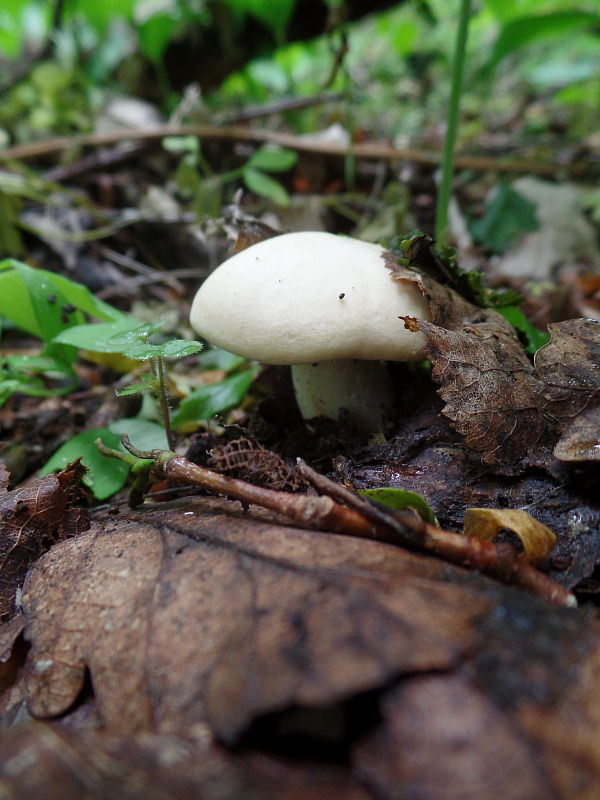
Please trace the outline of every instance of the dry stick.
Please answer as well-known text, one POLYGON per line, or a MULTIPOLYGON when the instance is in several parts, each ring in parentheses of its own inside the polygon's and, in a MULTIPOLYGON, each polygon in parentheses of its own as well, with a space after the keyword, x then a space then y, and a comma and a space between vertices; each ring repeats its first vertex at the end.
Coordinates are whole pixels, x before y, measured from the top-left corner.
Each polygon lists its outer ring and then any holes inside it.
POLYGON ((255 119, 259 117, 266 116, 291 110, 298 110, 318 105, 334 102, 338 102, 344 99, 344 95, 340 92, 327 93, 319 94, 308 97, 290 97, 268 104, 247 107, 238 111, 228 112, 216 115, 216 122, 219 124, 230 124, 255 119))
MULTIPOLYGON (((101 168, 106 168, 134 158, 144 153, 153 142, 146 142, 138 145, 130 143, 87 155, 75 162, 65 166, 56 166, 45 172, 43 176, 46 180, 58 182, 70 180, 101 168)), ((344 96, 340 93, 330 93, 311 97, 287 98, 273 104, 251 107, 222 115, 216 115, 215 121, 217 125, 229 125, 288 110, 301 109, 316 105, 340 101, 344 96)))
POLYGON ((516 584, 560 605, 575 606, 576 600, 569 591, 520 559, 509 544, 496 544, 439 529, 409 514, 390 514, 318 473, 299 460, 300 471, 324 496, 316 497, 266 489, 204 468, 182 457, 168 456, 158 464, 168 479, 183 480, 222 494, 278 512, 306 527, 335 532, 425 550, 452 562, 481 571, 506 583, 516 584), (348 505, 334 501, 334 497, 348 505))
POLYGON ((43 178, 48 181, 62 182, 76 178, 99 169, 106 169, 139 156, 152 144, 146 142, 138 145, 127 143, 120 145, 109 150, 102 150, 87 155, 72 164, 55 166, 43 173, 43 178))
MULTIPOLYGON (((281 513, 291 519, 309 528, 323 529, 364 538, 378 538, 376 525, 354 510, 338 503, 330 497, 317 497, 272 490, 229 477, 197 465, 183 457, 170 456, 160 466, 166 478, 186 481, 239 500, 245 503, 251 503, 281 513)), ((397 541, 397 535, 387 530, 387 541, 397 541)))
POLYGON ((140 262, 126 255, 107 247, 100 247, 99 252, 109 260, 118 265, 129 269, 158 283, 166 283, 177 292, 182 295, 185 290, 185 286, 169 271, 156 269, 140 262))
POLYGON ((298 466, 301 473, 316 489, 348 505, 375 522, 378 531, 383 525, 396 531, 399 542, 408 547, 423 549, 444 559, 479 571, 506 583, 521 586, 544 598, 565 606, 576 606, 575 597, 565 588, 520 558, 509 543, 495 544, 491 542, 440 529, 408 513, 392 512, 351 491, 320 474, 298 459, 298 466))
MULTIPOLYGON (((81 135, 58 137, 41 142, 11 146, 0 153, 0 160, 25 160, 57 153, 75 146, 86 147, 96 147, 113 144, 124 140, 143 141, 158 140, 166 136, 178 136, 191 135, 206 139, 244 141, 275 144, 300 151, 343 157, 351 155, 357 158, 393 161, 405 160, 432 165, 440 164, 440 156, 438 152, 409 148, 396 148, 386 144, 370 143, 356 144, 349 146, 321 142, 316 138, 306 138, 291 134, 239 126, 215 126, 206 124, 185 126, 163 125, 145 129, 133 129, 81 135)), ((462 155, 455 158, 455 166, 482 171, 496 171, 548 175, 552 175, 561 170, 573 175, 590 173, 596 165, 590 161, 580 161, 569 165, 549 163, 542 164, 526 160, 512 160, 462 155)))

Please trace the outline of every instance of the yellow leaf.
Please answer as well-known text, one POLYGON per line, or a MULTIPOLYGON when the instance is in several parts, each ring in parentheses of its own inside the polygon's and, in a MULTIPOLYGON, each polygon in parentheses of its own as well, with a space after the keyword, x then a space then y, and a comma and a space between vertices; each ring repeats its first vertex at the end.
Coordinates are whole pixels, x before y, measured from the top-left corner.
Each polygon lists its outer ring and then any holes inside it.
POLYGON ((554 547, 556 540, 555 534, 548 528, 525 511, 517 509, 499 509, 471 508, 466 511, 464 522, 464 534, 475 538, 491 540, 503 529, 507 529, 513 532, 519 537, 524 549, 524 557, 531 562, 540 562, 545 560, 554 547))
POLYGON ((126 374, 140 368, 140 362, 129 358, 120 353, 109 353, 87 350, 82 350, 81 355, 89 361, 104 366, 109 367, 122 374, 126 374))

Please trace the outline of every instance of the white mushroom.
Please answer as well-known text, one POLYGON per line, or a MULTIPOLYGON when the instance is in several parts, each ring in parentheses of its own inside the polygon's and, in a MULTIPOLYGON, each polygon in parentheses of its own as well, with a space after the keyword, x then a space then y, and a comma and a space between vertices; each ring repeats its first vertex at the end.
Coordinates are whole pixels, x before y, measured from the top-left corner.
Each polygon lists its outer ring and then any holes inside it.
POLYGON ((270 364, 291 364, 296 397, 304 420, 321 415, 338 420, 342 408, 347 411, 358 428, 365 432, 382 429, 386 410, 393 406, 392 387, 382 361, 414 361, 424 358, 424 337, 421 333, 408 331, 399 317, 407 315, 429 320, 428 305, 417 286, 409 281, 395 281, 385 264, 381 246, 323 232, 301 232, 281 235, 256 244, 228 259, 208 277, 195 296, 190 315, 191 326, 208 341, 234 353, 270 364))

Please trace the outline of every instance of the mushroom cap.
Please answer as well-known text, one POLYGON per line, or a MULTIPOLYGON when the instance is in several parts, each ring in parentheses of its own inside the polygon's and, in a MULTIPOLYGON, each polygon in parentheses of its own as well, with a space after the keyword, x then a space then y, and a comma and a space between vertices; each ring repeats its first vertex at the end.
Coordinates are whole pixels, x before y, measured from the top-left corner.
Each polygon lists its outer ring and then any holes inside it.
POLYGON ((429 320, 428 304, 415 283, 394 280, 384 261, 385 250, 381 246, 323 232, 297 232, 282 235, 260 242, 238 253, 223 263, 206 279, 194 298, 190 316, 190 324, 206 340, 229 351, 270 364, 297 364, 339 359, 392 360, 417 360, 424 357, 424 334, 406 330, 400 316, 412 316, 429 320))

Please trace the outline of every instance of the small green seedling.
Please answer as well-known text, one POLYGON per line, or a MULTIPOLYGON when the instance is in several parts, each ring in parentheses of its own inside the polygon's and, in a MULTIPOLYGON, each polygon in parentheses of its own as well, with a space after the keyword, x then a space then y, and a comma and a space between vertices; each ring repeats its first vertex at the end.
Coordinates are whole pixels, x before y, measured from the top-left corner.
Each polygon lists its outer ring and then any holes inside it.
MULTIPOLYGON (((145 323, 97 299, 86 287, 49 271, 33 268, 14 259, 0 261, 0 319, 6 328, 14 326, 41 340, 39 353, 34 355, 8 354, 0 356, 0 405, 14 394, 41 396, 65 394, 75 389, 80 379, 75 368, 79 352, 119 355, 134 361, 147 361, 151 366, 151 375, 139 384, 127 386, 120 395, 149 390, 158 398, 165 428, 142 417, 117 420, 106 428, 82 431, 63 444, 42 469, 43 474, 62 468, 80 456, 88 471, 85 480, 97 499, 105 499, 123 487, 129 473, 129 465, 101 456, 94 442, 99 437, 107 447, 119 447, 119 434, 127 432, 133 437, 138 447, 164 450, 173 446, 173 436, 165 378, 166 361, 198 353, 204 347, 200 342, 178 339, 155 343, 150 340, 161 326, 161 322, 145 323), (101 322, 85 322, 91 317, 101 322)), ((198 357, 206 369, 220 369, 229 374, 222 381, 201 388, 189 396, 183 409, 176 412, 177 427, 187 426, 239 404, 243 398, 256 372, 255 368, 240 370, 246 360, 212 347, 198 357)))
POLYGON ((78 344, 92 350, 99 350, 105 353, 117 353, 133 360, 147 361, 152 365, 153 383, 132 387, 124 393, 128 394, 149 388, 154 390, 159 403, 167 437, 168 446, 173 450, 174 444, 174 436, 172 432, 165 375, 165 358, 180 358, 197 353, 203 348, 200 342, 177 339, 158 344, 149 343, 149 338, 161 327, 162 322, 140 324, 139 320, 129 318, 115 323, 93 324, 74 326, 58 334, 53 341, 65 344, 78 344))
POLYGON ((0 316, 4 321, 4 328, 9 323, 40 339, 42 343, 39 353, 34 356, 17 354, 0 355, 0 406, 14 393, 38 396, 64 394, 72 390, 78 381, 74 367, 78 347, 54 341, 57 335, 71 326, 84 322, 87 315, 115 323, 128 318, 126 314, 99 300, 85 287, 53 272, 33 268, 15 259, 6 259, 0 262, 0 316))
POLYGON ((215 174, 202 154, 199 139, 193 136, 170 136, 162 140, 163 147, 170 152, 182 156, 174 176, 180 196, 190 201, 200 217, 210 216, 215 217, 219 215, 222 204, 222 190, 225 185, 234 181, 241 180, 248 189, 258 195, 270 200, 275 204, 284 206, 289 204, 289 196, 283 185, 268 174, 286 172, 294 166, 298 157, 296 152, 281 147, 265 146, 257 149, 242 166, 221 174, 215 174))

